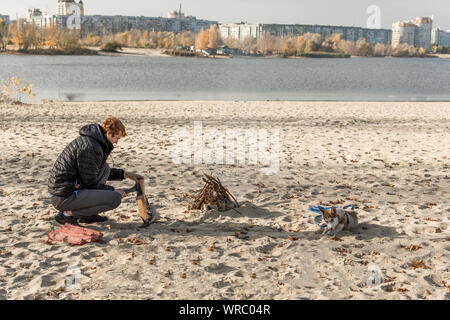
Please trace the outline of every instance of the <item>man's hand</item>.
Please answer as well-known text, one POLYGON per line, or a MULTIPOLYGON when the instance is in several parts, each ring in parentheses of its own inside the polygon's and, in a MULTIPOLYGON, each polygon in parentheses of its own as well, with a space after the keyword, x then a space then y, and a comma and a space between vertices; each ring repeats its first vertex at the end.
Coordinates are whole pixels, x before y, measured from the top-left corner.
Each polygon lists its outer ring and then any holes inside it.
POLYGON ((115 191, 120 193, 122 196, 122 198, 126 197, 127 195, 125 191, 125 189, 115 189, 115 191))
POLYGON ((124 178, 132 180, 136 182, 137 183, 140 181, 138 180, 143 180, 144 178, 144 177, 138 174, 136 174, 128 172, 125 171, 124 174, 124 178))

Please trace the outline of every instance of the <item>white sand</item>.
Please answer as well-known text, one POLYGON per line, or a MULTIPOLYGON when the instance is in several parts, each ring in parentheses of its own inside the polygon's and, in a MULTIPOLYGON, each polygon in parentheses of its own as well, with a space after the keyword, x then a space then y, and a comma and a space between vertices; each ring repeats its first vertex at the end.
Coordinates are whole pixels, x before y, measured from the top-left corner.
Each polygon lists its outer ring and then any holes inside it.
MULTIPOLYGON (((0 137, 2 142, 0 156, 0 298, 15 299, 360 299, 450 299, 449 249, 450 175, 450 103, 265 102, 92 102, 88 103, 51 103, 22 106, 0 105, 0 137), (47 179, 50 168, 66 144, 76 137, 82 125, 103 120, 109 115, 117 116, 125 123, 129 136, 120 141, 113 153, 115 166, 146 175, 149 199, 158 207, 159 222, 144 230, 136 231, 139 221, 133 196, 128 197, 118 209, 108 213, 109 222, 90 226, 104 233, 104 242, 75 247, 62 243, 46 244, 46 234, 57 227, 47 191, 47 179), (174 144, 170 139, 175 129, 184 128, 192 132, 194 120, 202 120, 205 128, 229 129, 233 128, 280 129, 280 171, 272 176, 262 175, 258 165, 175 165, 171 158, 174 144), (202 187, 201 171, 214 172, 244 205, 239 212, 186 212, 189 201, 185 196, 202 187), (340 200, 359 205, 360 227, 353 232, 345 231, 339 235, 340 241, 321 235, 308 207, 340 200), (379 287, 367 285, 367 268, 372 264, 379 266, 384 283, 379 287), (68 267, 80 267, 80 288, 66 287, 68 267), (427 268, 412 268, 412 260, 422 261, 427 268), (406 250, 412 245, 418 246, 418 250, 406 250)), ((115 187, 130 187, 132 182, 112 183, 115 187)))
POLYGON ((165 49, 160 49, 138 48, 130 48, 124 47, 123 49, 118 52, 104 52, 100 51, 100 47, 89 47, 87 48, 91 50, 98 51, 99 56, 100 55, 117 56, 139 56, 160 57, 170 57, 169 55, 165 54, 164 53, 165 49))

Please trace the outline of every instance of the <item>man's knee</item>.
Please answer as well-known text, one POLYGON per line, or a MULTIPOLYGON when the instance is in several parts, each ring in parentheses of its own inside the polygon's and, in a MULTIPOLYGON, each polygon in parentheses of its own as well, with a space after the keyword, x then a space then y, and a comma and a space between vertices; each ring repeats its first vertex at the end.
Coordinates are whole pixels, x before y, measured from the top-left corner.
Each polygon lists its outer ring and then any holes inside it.
POLYGON ((122 199, 122 197, 121 193, 117 192, 113 192, 113 198, 112 203, 113 209, 117 208, 121 203, 122 199))

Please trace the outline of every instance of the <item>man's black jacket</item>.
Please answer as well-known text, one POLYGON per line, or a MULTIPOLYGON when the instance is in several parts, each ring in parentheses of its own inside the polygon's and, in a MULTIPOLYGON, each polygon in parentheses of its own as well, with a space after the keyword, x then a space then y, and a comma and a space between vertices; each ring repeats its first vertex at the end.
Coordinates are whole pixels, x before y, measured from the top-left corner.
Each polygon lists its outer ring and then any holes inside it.
MULTIPOLYGON (((79 132, 80 136, 67 145, 56 161, 50 173, 48 181, 48 189, 50 194, 62 197, 69 197, 75 190, 75 184, 80 183, 82 189, 96 189, 115 190, 112 186, 101 184, 97 184, 100 171, 114 147, 112 143, 107 139, 99 124, 91 124, 82 127, 79 132)), ((112 168, 108 180, 116 180, 120 181, 124 179, 124 170, 112 168)))

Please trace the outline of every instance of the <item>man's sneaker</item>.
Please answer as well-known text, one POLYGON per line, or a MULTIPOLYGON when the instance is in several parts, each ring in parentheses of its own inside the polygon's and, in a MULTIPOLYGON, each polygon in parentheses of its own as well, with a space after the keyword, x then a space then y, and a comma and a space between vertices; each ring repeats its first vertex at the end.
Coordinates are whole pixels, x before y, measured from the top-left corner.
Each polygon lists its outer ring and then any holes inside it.
POLYGON ((98 222, 104 222, 108 220, 108 218, 103 216, 97 215, 92 215, 94 216, 89 216, 80 218, 79 221, 79 222, 88 224, 98 222))
POLYGON ((79 226, 77 219, 71 216, 66 216, 62 213, 64 212, 60 212, 55 216, 55 220, 60 224, 63 225, 67 223, 71 224, 72 225, 79 226))

